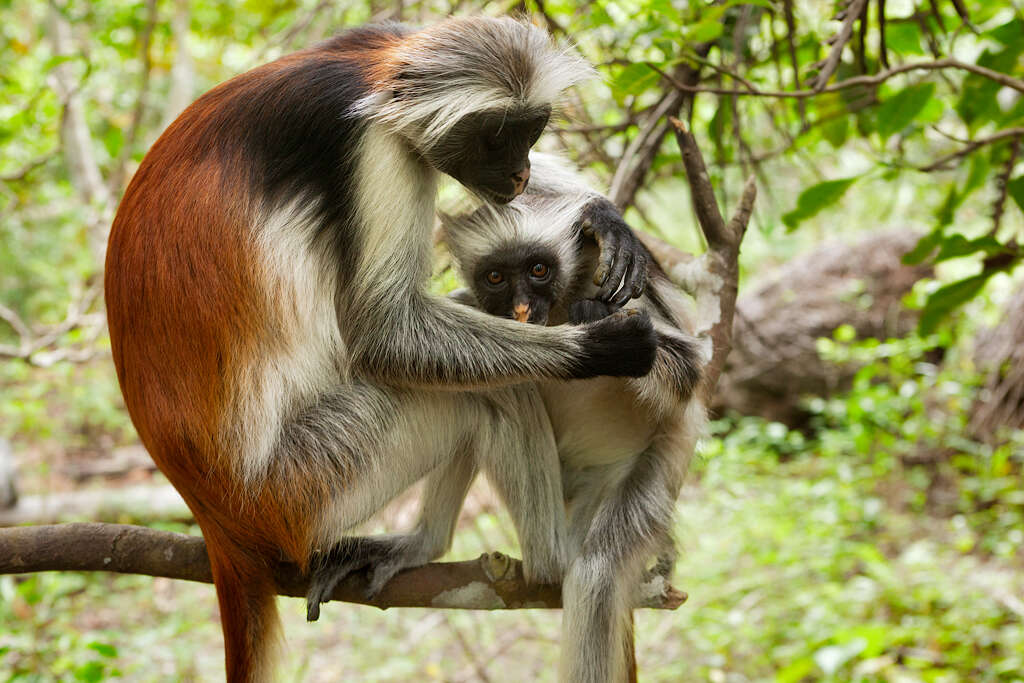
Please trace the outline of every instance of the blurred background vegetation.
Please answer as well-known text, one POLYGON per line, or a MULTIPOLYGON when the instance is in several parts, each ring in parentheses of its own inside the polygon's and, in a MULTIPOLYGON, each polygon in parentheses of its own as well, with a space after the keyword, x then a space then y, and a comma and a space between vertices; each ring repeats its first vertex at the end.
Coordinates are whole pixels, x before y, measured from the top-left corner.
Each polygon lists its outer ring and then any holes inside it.
MULTIPOLYGON (((0 508, 0 524, 100 518, 197 532, 180 505, 161 503, 166 484, 141 450, 120 399, 105 333, 101 286, 105 237, 120 194, 148 146, 193 98, 224 79, 361 22, 394 19, 421 24, 452 13, 521 14, 573 43, 597 66, 600 77, 572 94, 540 144, 564 150, 610 191, 633 225, 691 251, 700 251, 677 147, 668 132, 668 114, 687 120, 704 150, 721 203, 731 209, 747 174, 756 174, 761 194, 743 252, 736 349, 723 381, 713 426, 679 507, 682 556, 674 581, 692 597, 677 613, 637 612, 640 676, 650 681, 1024 681, 1024 306, 1019 269, 1024 199, 1024 11, 1019 0, 728 0, 711 3, 680 0, 471 2, 264 0, 224 3, 205 0, 0 0, 0 508), (11 496, 13 461, 21 501, 11 496)), ((158 579, 65 573, 0 578, 0 680, 217 680, 224 672, 213 588, 158 579)), ((320 623, 305 625, 301 602, 282 601, 289 646, 284 680, 551 681, 558 649, 558 612, 456 613, 330 605, 320 623)), ((516 546, 507 520, 482 486, 471 496, 452 558, 516 546)), ((409 525, 406 497, 370 528, 409 525)))

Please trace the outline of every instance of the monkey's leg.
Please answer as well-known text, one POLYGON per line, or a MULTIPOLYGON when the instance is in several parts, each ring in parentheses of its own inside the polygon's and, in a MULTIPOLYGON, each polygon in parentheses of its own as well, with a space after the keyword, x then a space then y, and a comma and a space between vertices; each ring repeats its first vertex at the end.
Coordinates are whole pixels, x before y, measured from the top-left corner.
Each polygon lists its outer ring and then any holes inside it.
POLYGON ((507 461, 498 467, 497 488, 514 488, 517 502, 510 507, 522 535, 527 576, 557 581, 564 567, 564 526, 556 451, 545 411, 533 384, 494 392, 435 392, 375 388, 389 400, 368 402, 367 407, 360 407, 359 424, 375 425, 374 438, 358 440, 362 447, 348 459, 360 469, 350 475, 361 480, 360 492, 374 491, 376 497, 336 495, 326 516, 331 526, 321 531, 329 549, 313 561, 306 617, 316 620, 321 602, 327 601, 337 583, 352 572, 368 566, 373 570, 370 592, 378 591, 388 579, 403 568, 418 566, 442 554, 449 545, 465 494, 476 470, 476 459, 482 454, 507 461), (336 539, 338 532, 364 520, 419 477, 433 470, 424 495, 420 524, 413 533, 390 536, 336 539), (528 509, 533 516, 525 523, 521 509, 528 509), (540 463, 555 468, 554 477, 540 463), (387 414, 373 414, 375 408, 384 408, 387 414), (547 530, 553 524, 558 531, 547 530))
POLYGON ((492 392, 498 412, 491 421, 490 429, 482 435, 478 443, 482 469, 508 509, 516 528, 522 551, 524 578, 533 583, 557 583, 563 578, 568 561, 568 550, 565 513, 557 448, 548 416, 536 384, 529 383, 492 392))
MULTIPOLYGON (((275 462, 300 472, 305 479, 317 485, 302 499, 315 523, 312 546, 319 549, 310 560, 309 618, 316 618, 320 602, 327 599, 336 584, 354 570, 390 561, 407 550, 403 544, 380 538, 342 538, 344 531, 365 520, 418 479, 464 454, 471 424, 485 417, 481 402, 471 394, 406 390, 363 384, 342 385, 319 398, 282 428, 275 462)), ((454 506, 458 508, 465 490, 456 485, 454 506)), ((462 476, 471 478, 471 470, 462 476)))
POLYGON ((431 472, 426 479, 421 498, 419 519, 416 528, 410 533, 389 535, 375 540, 389 544, 388 551, 373 564, 367 594, 375 596, 393 576, 404 569, 421 566, 442 556, 450 548, 461 509, 469 488, 477 472, 476 456, 467 449, 459 453, 448 462, 431 472))
POLYGON ((576 683, 605 683, 625 680, 631 634, 630 614, 647 560, 661 549, 669 537, 674 501, 671 465, 655 453, 644 453, 636 458, 633 467, 597 508, 579 555, 572 561, 563 584, 563 606, 561 680, 576 683))

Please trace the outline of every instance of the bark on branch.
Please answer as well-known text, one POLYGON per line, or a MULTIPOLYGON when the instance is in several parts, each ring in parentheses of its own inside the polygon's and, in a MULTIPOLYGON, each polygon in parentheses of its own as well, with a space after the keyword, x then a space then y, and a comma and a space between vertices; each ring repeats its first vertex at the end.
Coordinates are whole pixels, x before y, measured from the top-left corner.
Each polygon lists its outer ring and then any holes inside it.
MULTIPOLYGON (((203 538, 129 525, 88 523, 19 527, 0 530, 0 575, 44 571, 104 571, 155 576, 212 584, 212 576, 203 538)), ((527 584, 523 579, 521 561, 499 553, 491 553, 474 560, 430 564, 398 574, 372 599, 366 597, 367 580, 361 572, 350 576, 338 586, 331 600, 370 605, 385 609, 391 607, 422 607, 487 610, 561 607, 560 586, 527 584)), ((676 609, 687 599, 685 594, 658 580, 645 585, 642 606, 660 609, 676 609)), ((274 569, 279 595, 305 598, 308 583, 294 564, 281 563, 274 569)))
POLYGON ((716 200, 702 155, 693 136, 679 119, 670 118, 682 156, 697 218, 708 244, 708 251, 699 259, 693 261, 680 257, 675 260, 678 265, 669 266, 662 262, 663 266, 670 277, 694 295, 697 302, 700 328, 706 327, 713 343, 713 355, 705 371, 703 390, 705 401, 710 400, 732 345, 732 328, 738 289, 739 267, 738 263, 739 249, 750 219, 756 195, 756 185, 752 176, 746 182, 736 212, 729 221, 725 222, 716 200))

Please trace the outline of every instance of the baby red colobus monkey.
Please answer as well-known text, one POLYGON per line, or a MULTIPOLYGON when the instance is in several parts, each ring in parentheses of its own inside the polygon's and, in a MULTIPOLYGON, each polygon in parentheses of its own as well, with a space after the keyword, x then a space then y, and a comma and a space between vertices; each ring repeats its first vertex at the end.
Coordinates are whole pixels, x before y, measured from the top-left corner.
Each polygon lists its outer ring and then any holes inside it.
MULTIPOLYGON (((675 556, 672 534, 675 501, 706 418, 704 407, 694 394, 710 354, 709 344, 693 335, 688 302, 648 255, 646 291, 626 305, 624 310, 649 313, 657 331, 658 349, 652 372, 644 377, 538 381, 557 444, 569 521, 569 568, 564 581, 561 680, 575 683, 626 680, 632 625, 630 614, 650 562, 657 556, 659 574, 670 573, 675 556)), ((567 172, 558 192, 525 195, 504 206, 484 206, 465 217, 443 216, 445 238, 467 287, 454 297, 496 316, 538 325, 581 324, 605 318, 619 306, 598 300, 592 279, 597 259, 597 247, 580 245, 579 207, 591 197, 567 172)), ((534 153, 534 163, 555 162, 534 153)))

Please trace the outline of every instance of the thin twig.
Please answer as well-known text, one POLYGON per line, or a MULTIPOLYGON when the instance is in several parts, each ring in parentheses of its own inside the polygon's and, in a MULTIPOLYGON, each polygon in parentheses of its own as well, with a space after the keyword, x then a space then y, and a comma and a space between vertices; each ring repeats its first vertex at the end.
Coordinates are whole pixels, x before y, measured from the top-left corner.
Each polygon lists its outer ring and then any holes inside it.
MULTIPOLYGON (((938 6, 938 0, 929 0, 931 12, 935 18, 938 25, 944 35, 947 31, 944 20, 938 6)), ((919 14, 916 10, 915 15, 919 14)))
POLYGON ((994 237, 998 234, 1008 194, 1008 185, 1019 155, 1021 144, 1021 136, 1013 138, 1008 157, 1001 172, 996 176, 995 181, 997 196, 993 203, 992 216, 993 225, 989 232, 990 236, 994 237))
POLYGON ((822 92, 837 68, 841 58, 843 50, 852 36, 854 22, 860 17, 867 0, 849 0, 839 32, 835 35, 831 50, 820 71, 814 85, 815 92, 822 92))
MULTIPOLYGON (((622 210, 631 205, 669 130, 669 125, 663 120, 665 116, 674 116, 679 114, 685 105, 693 99, 693 94, 684 90, 675 89, 665 94, 651 113, 644 127, 630 142, 617 167, 610 186, 609 199, 622 210)), ((684 63, 678 65, 673 75, 664 74, 674 83, 696 84, 699 80, 700 70, 684 63)), ((706 57, 712 46, 710 42, 697 45, 693 50, 697 56, 706 57)))
POLYGON ((943 58, 938 60, 905 64, 868 76, 858 76, 837 82, 819 91, 810 89, 790 91, 731 89, 686 84, 667 75, 667 79, 676 89, 692 93, 708 93, 726 95, 754 96, 776 98, 811 98, 822 94, 836 92, 854 87, 877 85, 897 75, 917 70, 930 70, 957 69, 964 70, 989 79, 1024 94, 1024 80, 1014 78, 1008 75, 978 65, 966 63, 952 58, 943 58))
MULTIPOLYGON (((890 65, 886 41, 886 19, 885 12, 886 0, 878 0, 877 9, 878 13, 879 33, 879 56, 882 66, 886 69, 890 69, 890 65)), ((866 21, 866 13, 865 15, 865 23, 866 21)))
MULTIPOLYGON (((795 22, 793 4, 793 0, 784 0, 784 16, 787 29, 786 37, 793 74, 794 87, 798 90, 802 87, 799 74, 799 64, 795 42, 796 27, 795 22)), ((798 109, 801 125, 806 125, 806 114, 804 102, 798 101, 798 109)))
POLYGON ((139 79, 138 92, 128 128, 123 141, 121 149, 109 177, 108 186, 113 195, 120 195, 128 163, 132 156, 143 118, 147 109, 149 92, 151 84, 152 61, 151 50, 152 37, 158 18, 157 0, 146 0, 147 18, 140 39, 140 47, 141 67, 139 79))
POLYGON ((928 165, 916 167, 919 170, 925 172, 933 172, 941 169, 951 162, 969 155, 981 147, 995 143, 1005 139, 1024 136, 1024 128, 1017 127, 1003 130, 990 136, 976 139, 971 141, 963 148, 957 151, 942 157, 928 165))
MULTIPOLYGON (((927 16, 923 13, 919 11, 914 11, 912 17, 917 23, 923 35, 925 35, 930 51, 936 59, 941 58, 942 50, 937 38, 927 20, 927 16)), ((939 22, 941 26, 941 17, 939 22)))
POLYGON ((962 0, 952 0, 952 3, 959 17, 961 18, 963 25, 976 34, 980 33, 979 29, 972 23, 965 5, 962 0))
POLYGON ((52 150, 27 163, 20 169, 5 175, 0 175, 0 182, 10 183, 24 180, 30 173, 46 164, 58 155, 59 150, 52 150))
POLYGON ((857 60, 858 69, 861 74, 867 73, 866 48, 866 37, 868 25, 868 6, 866 3, 862 12, 858 29, 857 44, 855 50, 855 56, 857 60))

